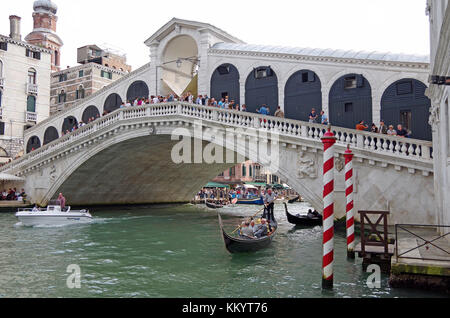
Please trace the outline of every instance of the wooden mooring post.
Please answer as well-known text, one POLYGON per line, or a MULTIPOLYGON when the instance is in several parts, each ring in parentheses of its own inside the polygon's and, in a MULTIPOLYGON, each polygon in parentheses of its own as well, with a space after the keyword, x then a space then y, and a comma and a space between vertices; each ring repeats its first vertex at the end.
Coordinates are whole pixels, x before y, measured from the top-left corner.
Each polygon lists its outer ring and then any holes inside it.
POLYGON ((355 250, 360 258, 363 258, 363 266, 364 270, 371 264, 376 264, 380 266, 382 272, 389 273, 390 271, 391 258, 394 253, 394 243, 389 241, 388 232, 388 219, 389 211, 357 211, 360 215, 360 229, 361 243, 356 246, 355 250), (371 219, 370 216, 378 219, 374 223, 371 219), (382 232, 376 227, 383 227, 382 232), (368 233, 366 236, 366 224, 367 226, 368 233))

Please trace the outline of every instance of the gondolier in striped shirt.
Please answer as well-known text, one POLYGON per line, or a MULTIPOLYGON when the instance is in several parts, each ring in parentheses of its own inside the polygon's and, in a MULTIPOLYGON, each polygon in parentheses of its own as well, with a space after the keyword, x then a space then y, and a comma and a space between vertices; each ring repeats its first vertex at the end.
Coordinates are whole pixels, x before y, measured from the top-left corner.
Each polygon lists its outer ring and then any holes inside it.
POLYGON ((265 211, 264 213, 269 221, 271 221, 275 220, 274 215, 274 200, 275 202, 277 196, 276 195, 272 190, 271 187, 270 189, 269 187, 264 196, 265 211))

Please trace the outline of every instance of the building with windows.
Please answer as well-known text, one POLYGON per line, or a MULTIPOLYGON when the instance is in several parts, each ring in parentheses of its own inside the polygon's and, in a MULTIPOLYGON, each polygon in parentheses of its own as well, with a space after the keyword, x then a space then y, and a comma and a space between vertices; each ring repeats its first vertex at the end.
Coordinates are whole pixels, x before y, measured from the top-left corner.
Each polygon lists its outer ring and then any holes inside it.
MULTIPOLYGON (((450 225, 450 110, 449 106, 450 90, 449 84, 447 79, 447 85, 441 85, 431 84, 427 92, 427 94, 431 100, 431 110, 430 123, 433 133, 434 182, 437 222, 438 225, 450 225)), ((431 76, 450 77, 450 8, 448 0, 427 0, 427 11, 430 21, 431 57, 431 76)), ((443 232, 449 230, 442 229, 443 232)))
POLYGON ((63 43, 60 37, 56 33, 56 28, 58 19, 56 15, 57 11, 57 6, 51 0, 39 0, 34 2, 33 7, 34 11, 33 16, 34 27, 32 32, 25 37, 25 41, 31 44, 45 48, 51 51, 51 63, 52 71, 60 71, 60 54, 63 43))
POLYGON ((50 77, 52 65, 52 51, 43 47, 34 45, 21 40, 20 27, 20 17, 10 15, 10 22, 11 28, 9 36, 0 35, 0 159, 0 164, 23 153, 23 142, 24 130, 48 118, 49 114, 50 82, 50 77))
POLYGON ((269 169, 263 167, 259 164, 249 160, 241 164, 239 164, 225 171, 215 178, 213 181, 214 182, 225 184, 235 184, 235 185, 247 183, 265 183, 270 184, 281 183, 280 178, 276 175, 272 174, 269 169))
POLYGON ((86 63, 82 62, 80 65, 56 72, 51 74, 51 86, 50 109, 51 115, 64 109, 102 89, 125 75, 131 70, 131 66, 127 65, 126 71, 123 71, 124 67, 109 67, 107 63, 102 64, 103 60, 91 60, 86 63))

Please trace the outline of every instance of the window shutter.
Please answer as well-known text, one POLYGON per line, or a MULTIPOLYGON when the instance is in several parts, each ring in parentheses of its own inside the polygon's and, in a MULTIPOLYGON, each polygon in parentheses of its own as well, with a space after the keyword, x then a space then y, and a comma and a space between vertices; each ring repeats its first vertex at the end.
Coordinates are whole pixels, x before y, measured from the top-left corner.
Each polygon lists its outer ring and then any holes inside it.
POLYGON ((8 51, 7 50, 7 44, 9 43, 5 42, 0 42, 0 50, 8 51))
POLYGON ((4 122, 0 122, 0 135, 4 135, 5 133, 5 124, 4 122))
POLYGON ((308 72, 308 82, 314 82, 315 80, 315 73, 313 72, 308 72))
POLYGON ((27 103, 27 111, 29 112, 33 112, 34 114, 35 110, 35 97, 33 96, 28 96, 27 103))
POLYGON ((363 76, 361 75, 357 75, 356 77, 357 85, 355 85, 359 88, 363 87, 364 81, 363 76))

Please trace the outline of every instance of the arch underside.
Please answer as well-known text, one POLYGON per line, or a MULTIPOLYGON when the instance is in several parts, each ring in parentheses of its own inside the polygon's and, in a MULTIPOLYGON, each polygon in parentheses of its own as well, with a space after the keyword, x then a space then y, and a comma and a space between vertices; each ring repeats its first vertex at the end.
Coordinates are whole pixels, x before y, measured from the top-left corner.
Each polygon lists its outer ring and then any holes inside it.
POLYGON ((189 202, 200 189, 209 181, 235 164, 175 164, 171 158, 172 147, 179 141, 171 141, 169 136, 163 135, 161 136, 148 136, 131 139, 114 145, 100 152, 89 159, 73 172, 53 195, 63 192, 69 204, 74 205, 105 205, 166 203, 189 202))

